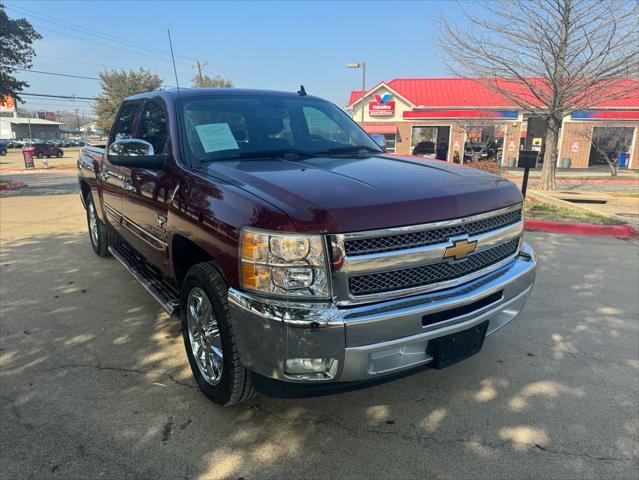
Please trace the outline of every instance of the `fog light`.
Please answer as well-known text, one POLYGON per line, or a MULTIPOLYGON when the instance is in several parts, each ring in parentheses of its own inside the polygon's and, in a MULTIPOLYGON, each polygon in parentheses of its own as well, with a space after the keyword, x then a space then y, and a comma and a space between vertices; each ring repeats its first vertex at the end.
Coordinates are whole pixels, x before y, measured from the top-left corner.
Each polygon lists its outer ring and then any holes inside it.
POLYGON ((285 365, 285 373, 289 375, 297 375, 320 374, 325 378, 333 378, 337 370, 337 360, 329 358, 293 358, 291 359, 287 359, 285 365))

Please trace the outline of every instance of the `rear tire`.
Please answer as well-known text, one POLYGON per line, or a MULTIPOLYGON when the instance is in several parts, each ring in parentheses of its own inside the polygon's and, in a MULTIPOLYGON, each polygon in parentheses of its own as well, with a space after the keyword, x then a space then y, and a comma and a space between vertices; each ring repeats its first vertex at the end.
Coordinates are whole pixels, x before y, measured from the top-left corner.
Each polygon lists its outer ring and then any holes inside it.
POLYGON ((89 232, 89 237, 92 248, 95 254, 101 257, 106 257, 110 255, 108 249, 110 236, 105 225, 99 220, 92 197, 91 193, 89 192, 86 197, 86 205, 87 221, 89 232))
POLYGON ((218 270, 210 263, 199 263, 190 268, 183 282, 180 298, 180 310, 184 343, 191 370, 200 389, 211 401, 223 406, 233 406, 252 397, 254 390, 249 372, 241 365, 228 309, 227 298, 227 285, 218 270))
POLYGON ((42 159, 44 155, 43 156, 42 152, 38 152, 38 154, 36 155, 38 159, 42 159))
POLYGON ((61 158, 63 155, 63 153, 61 152, 57 152, 56 155, 57 158, 61 158))

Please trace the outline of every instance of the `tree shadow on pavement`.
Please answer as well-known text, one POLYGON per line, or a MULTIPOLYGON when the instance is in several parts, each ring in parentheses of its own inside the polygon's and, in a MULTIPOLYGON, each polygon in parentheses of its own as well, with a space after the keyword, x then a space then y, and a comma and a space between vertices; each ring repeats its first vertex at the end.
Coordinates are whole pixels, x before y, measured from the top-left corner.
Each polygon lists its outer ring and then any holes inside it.
POLYGON ((169 317, 114 259, 94 257, 85 235, 57 234, 5 241, 0 252, 0 326, 1 478, 278 478, 567 478, 636 477, 639 424, 637 416, 638 317, 636 248, 617 239, 603 240, 540 234, 528 235, 541 257, 537 286, 522 317, 486 341, 483 351, 473 358, 444 370, 428 370, 385 384, 335 395, 300 399, 258 397, 233 409, 220 408, 201 395, 192 380, 177 320, 169 317))

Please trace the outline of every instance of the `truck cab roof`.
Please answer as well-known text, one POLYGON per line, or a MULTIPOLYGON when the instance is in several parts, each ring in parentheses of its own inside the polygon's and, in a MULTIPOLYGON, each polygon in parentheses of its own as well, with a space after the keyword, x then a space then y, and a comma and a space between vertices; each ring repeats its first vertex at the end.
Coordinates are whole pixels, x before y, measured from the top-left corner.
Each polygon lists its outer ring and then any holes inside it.
MULTIPOLYGON (((258 96, 289 97, 294 98, 300 96, 295 92, 269 90, 234 88, 179 88, 154 91, 137 94, 126 98, 125 100, 135 100, 159 96, 169 100, 175 100, 179 98, 190 98, 219 96, 229 97, 234 96, 258 96)), ((321 99, 311 95, 307 95, 307 98, 321 99)))

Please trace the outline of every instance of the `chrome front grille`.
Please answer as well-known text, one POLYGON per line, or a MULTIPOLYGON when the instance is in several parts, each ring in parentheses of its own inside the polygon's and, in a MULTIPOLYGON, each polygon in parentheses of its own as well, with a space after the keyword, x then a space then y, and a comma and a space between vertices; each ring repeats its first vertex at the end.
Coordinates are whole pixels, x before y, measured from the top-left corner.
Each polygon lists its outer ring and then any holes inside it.
POLYGON ((504 265, 517 255, 523 231, 522 204, 517 204, 503 209, 462 218, 426 224, 370 231, 330 235, 328 241, 341 260, 336 262, 332 275, 332 285, 334 300, 340 305, 351 305, 397 298, 452 287, 490 273, 504 265), (447 249, 457 252, 458 245, 475 245, 475 251, 466 251, 468 256, 462 259, 455 254, 452 261, 447 249))
POLYGON ((446 242, 451 237, 462 234, 476 235, 514 224, 521 221, 522 209, 520 208, 496 216, 465 223, 435 229, 374 238, 365 238, 345 241, 344 247, 346 255, 352 256, 369 254, 406 249, 446 242))
POLYGON ((407 289, 463 277, 495 264, 515 254, 519 246, 519 238, 515 238, 507 242, 486 250, 477 253, 471 254, 464 260, 452 263, 444 262, 417 267, 352 277, 348 280, 351 294, 357 296, 407 289))

